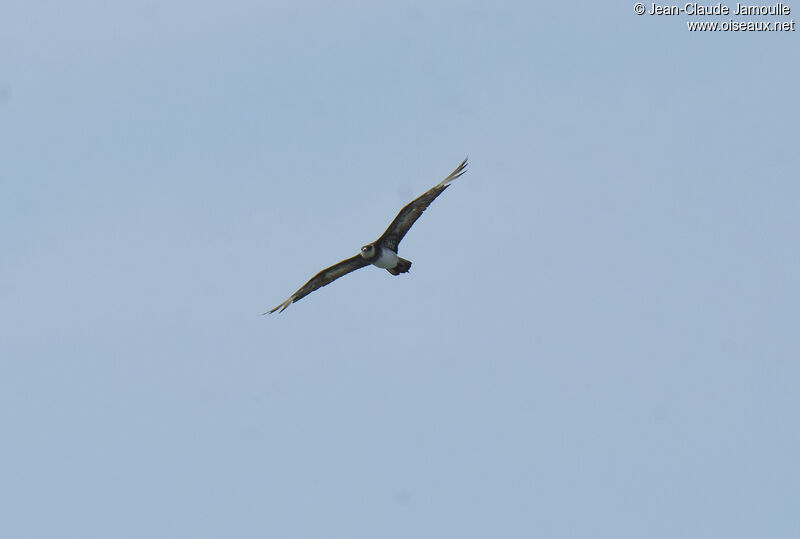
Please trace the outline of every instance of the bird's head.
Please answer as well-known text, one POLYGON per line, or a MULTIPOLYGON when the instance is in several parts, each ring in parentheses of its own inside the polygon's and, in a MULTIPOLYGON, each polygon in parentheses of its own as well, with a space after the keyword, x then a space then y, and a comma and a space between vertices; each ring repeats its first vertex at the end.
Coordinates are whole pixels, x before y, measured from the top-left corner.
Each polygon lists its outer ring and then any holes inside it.
POLYGON ((374 244, 370 244, 362 247, 360 253, 361 257, 366 260, 370 260, 374 258, 376 254, 376 250, 374 244))

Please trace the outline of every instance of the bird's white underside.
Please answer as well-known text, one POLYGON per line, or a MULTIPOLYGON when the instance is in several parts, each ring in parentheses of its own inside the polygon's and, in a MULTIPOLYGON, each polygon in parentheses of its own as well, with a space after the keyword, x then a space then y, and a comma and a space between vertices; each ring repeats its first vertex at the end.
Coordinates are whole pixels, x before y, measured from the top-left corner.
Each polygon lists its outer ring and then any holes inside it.
POLYGON ((384 247, 381 251, 381 254, 373 264, 377 267, 385 269, 390 269, 394 268, 397 264, 398 258, 397 254, 389 249, 384 247))

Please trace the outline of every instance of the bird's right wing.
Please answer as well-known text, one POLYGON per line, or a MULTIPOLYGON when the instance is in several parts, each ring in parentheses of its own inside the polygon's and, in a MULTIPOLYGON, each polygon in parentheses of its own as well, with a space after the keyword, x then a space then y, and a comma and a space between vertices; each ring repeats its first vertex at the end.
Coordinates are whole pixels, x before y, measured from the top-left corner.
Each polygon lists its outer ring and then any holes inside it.
POLYGON ((322 287, 347 274, 370 264, 359 254, 336 264, 323 270, 310 279, 309 281, 293 294, 284 302, 271 310, 263 314, 270 314, 280 309, 280 313, 293 303, 298 301, 315 290, 322 287))
POLYGON ((398 252, 398 247, 400 242, 412 226, 427 208, 433 200, 437 198, 449 185, 452 181, 463 175, 466 171, 467 159, 465 158, 454 171, 450 173, 446 178, 423 194, 405 206, 399 213, 376 243, 386 246, 395 252, 398 252))

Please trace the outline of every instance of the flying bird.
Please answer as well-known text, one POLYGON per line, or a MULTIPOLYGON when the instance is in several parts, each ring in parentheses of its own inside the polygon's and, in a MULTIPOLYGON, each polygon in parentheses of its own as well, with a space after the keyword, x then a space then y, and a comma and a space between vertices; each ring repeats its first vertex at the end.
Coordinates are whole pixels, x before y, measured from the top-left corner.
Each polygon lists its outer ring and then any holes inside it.
POLYGON ((285 310, 288 306, 320 288, 347 274, 371 264, 384 269, 395 276, 408 272, 413 263, 397 256, 399 244, 408 231, 431 203, 435 199, 455 180, 466 172, 467 161, 466 157, 455 170, 439 183, 404 207, 398 214, 386 230, 376 241, 361 247, 360 253, 323 270, 314 276, 284 302, 264 314, 285 310))

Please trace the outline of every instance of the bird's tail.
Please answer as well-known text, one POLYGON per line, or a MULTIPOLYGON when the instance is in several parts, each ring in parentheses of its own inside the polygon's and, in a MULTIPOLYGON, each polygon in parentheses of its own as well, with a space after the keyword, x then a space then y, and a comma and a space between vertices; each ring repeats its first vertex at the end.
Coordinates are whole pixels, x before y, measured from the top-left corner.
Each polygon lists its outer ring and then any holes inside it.
POLYGON ((394 268, 387 270, 393 275, 398 275, 401 273, 405 273, 409 271, 412 264, 411 262, 407 260, 402 258, 398 258, 398 261, 394 268))

